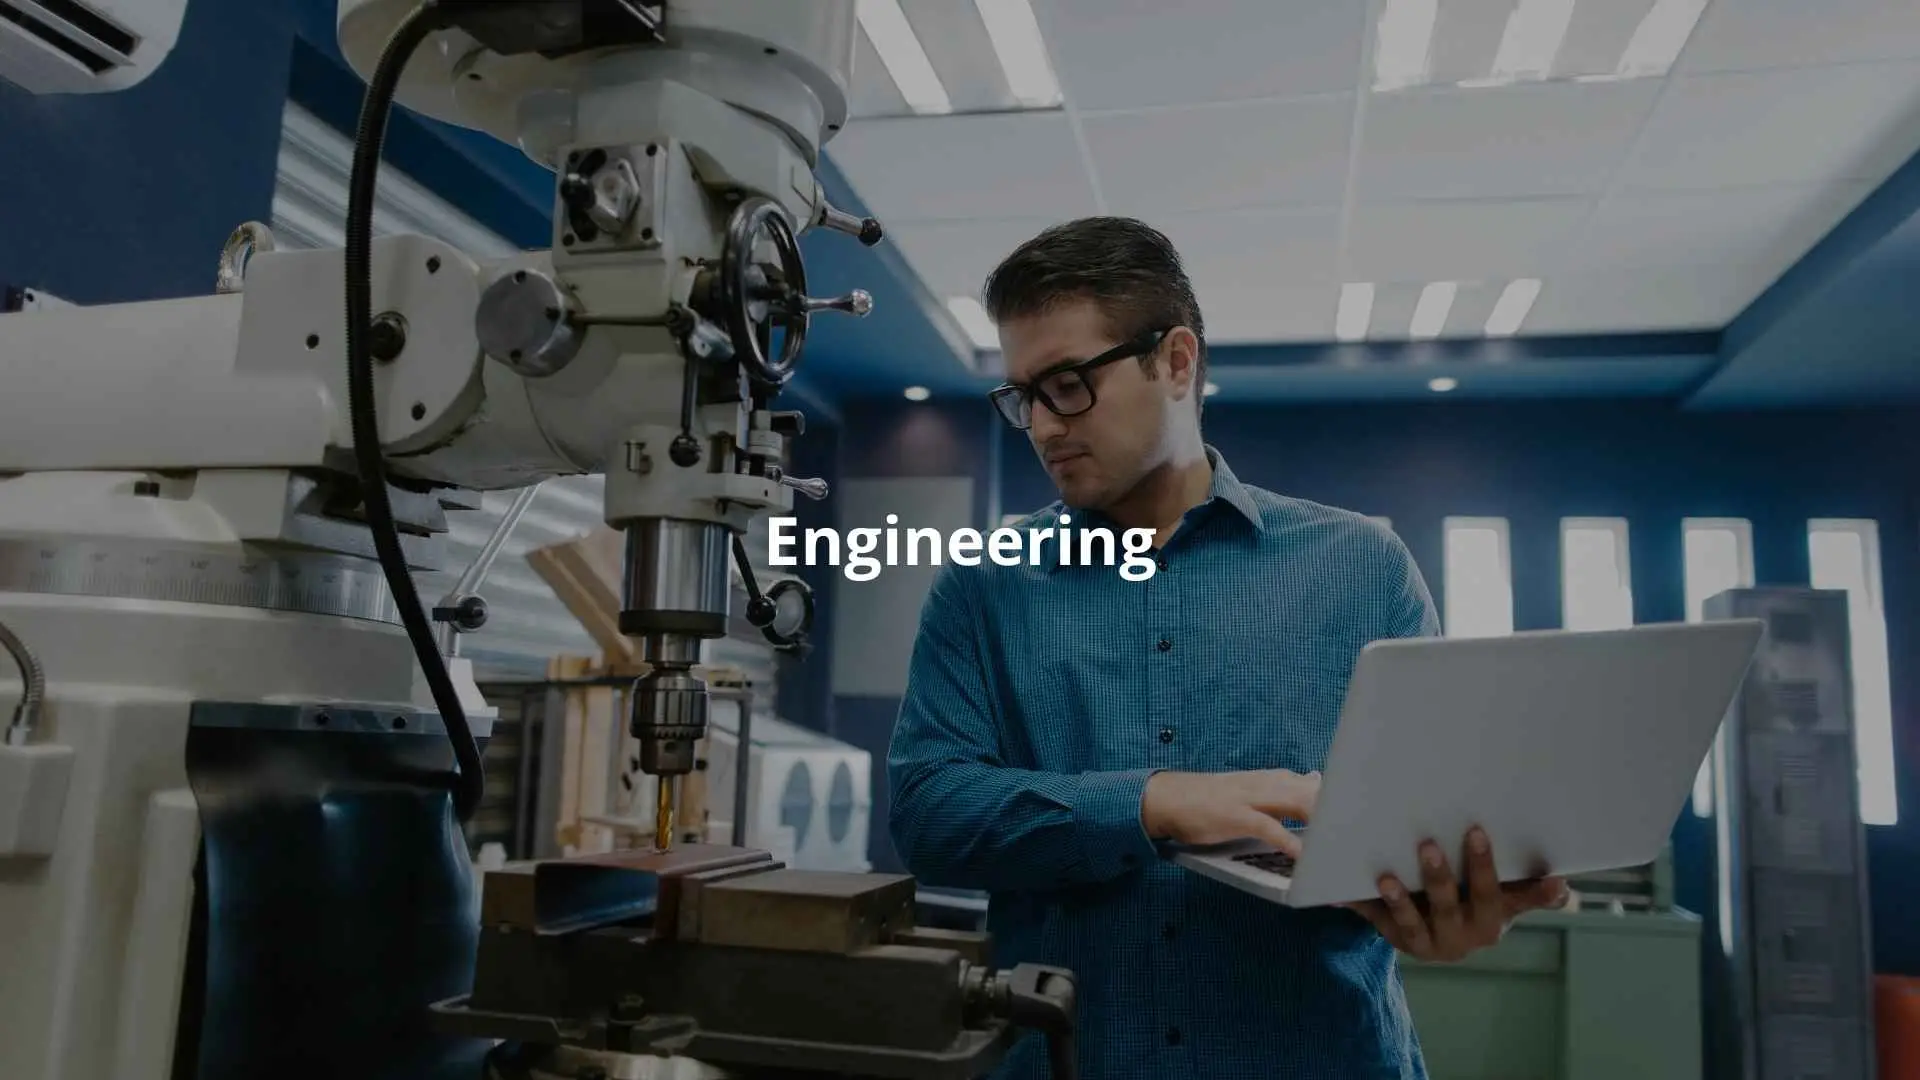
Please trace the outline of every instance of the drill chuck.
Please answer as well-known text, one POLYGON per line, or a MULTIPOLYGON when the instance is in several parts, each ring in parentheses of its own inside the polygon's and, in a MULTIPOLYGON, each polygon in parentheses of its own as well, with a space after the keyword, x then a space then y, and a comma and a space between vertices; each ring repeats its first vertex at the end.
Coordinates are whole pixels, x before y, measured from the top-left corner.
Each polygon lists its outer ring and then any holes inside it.
POLYGON ((683 667, 660 666, 634 683, 632 695, 631 731, 639 745, 640 767, 645 774, 659 776, 687 774, 695 769, 697 742, 706 735, 709 704, 706 682, 683 667))

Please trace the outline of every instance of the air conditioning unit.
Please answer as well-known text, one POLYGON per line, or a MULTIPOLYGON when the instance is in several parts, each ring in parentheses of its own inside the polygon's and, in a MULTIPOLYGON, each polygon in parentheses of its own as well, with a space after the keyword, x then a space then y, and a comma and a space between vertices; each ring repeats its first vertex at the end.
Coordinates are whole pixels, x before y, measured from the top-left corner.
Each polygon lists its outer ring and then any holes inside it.
POLYGON ((154 72, 174 49, 181 27, 187 0, 0 0, 0 77, 34 94, 77 94, 110 92, 134 87, 154 72))
MULTIPOLYGON (((851 872, 869 872, 868 843, 872 803, 872 762, 868 751, 770 716, 755 716, 750 736, 751 754, 747 807, 746 846, 765 850, 794 869, 851 872)), ((710 719, 708 764, 709 842, 730 843, 737 719, 716 712, 710 719)))

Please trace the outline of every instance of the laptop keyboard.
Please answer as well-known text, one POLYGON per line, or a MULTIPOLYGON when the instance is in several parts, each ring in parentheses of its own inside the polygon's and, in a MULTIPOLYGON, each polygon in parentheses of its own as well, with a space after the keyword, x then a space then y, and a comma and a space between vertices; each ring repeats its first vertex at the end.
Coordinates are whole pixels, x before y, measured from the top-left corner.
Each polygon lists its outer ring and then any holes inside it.
POLYGON ((1292 856, 1277 852, 1257 852, 1238 855, 1231 857, 1234 861, 1255 869, 1266 871, 1283 876, 1291 875, 1296 863, 1292 856))

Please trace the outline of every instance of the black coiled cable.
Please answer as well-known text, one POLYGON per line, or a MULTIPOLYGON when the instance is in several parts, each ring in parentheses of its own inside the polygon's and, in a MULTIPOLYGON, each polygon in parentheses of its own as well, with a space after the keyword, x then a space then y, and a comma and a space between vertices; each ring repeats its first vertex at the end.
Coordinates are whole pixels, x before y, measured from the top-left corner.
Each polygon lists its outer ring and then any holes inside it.
POLYGON ((408 61, 426 37, 446 24, 436 0, 423 0, 392 35, 368 84, 358 127, 350 183, 345 243, 346 327, 349 408, 354 450, 368 519, 380 565, 447 732, 457 766, 452 806, 462 825, 470 819, 484 795, 484 780, 478 747, 407 566, 389 496, 374 398, 373 364, 369 339, 371 328, 371 240, 374 197, 387 122, 398 81, 408 61))

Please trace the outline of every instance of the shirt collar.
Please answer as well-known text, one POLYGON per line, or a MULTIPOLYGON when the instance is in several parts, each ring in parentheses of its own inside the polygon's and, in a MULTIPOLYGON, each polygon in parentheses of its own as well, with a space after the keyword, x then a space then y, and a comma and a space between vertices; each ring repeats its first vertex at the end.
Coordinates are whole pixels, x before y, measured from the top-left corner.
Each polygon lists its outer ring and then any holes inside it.
MULTIPOLYGON (((1240 482, 1218 450, 1207 444, 1205 451, 1212 473, 1208 499, 1188 514, 1221 504, 1233 509, 1257 534, 1265 532, 1265 521, 1248 488, 1240 482)), ((1065 528, 1069 531, 1105 527, 1114 533, 1114 556, 1117 561, 1125 558, 1124 533, 1100 512, 1073 508, 1062 503, 1056 505, 1054 517, 1056 528, 1061 513, 1071 517, 1065 528)), ((1055 570, 1079 564, 1063 562, 1057 532, 1049 568, 1055 570)))
POLYGON ((1248 488, 1240 482, 1217 449, 1209 445, 1205 449, 1213 471, 1209 499, 1223 501, 1239 512, 1256 533, 1265 533, 1265 521, 1248 488))

